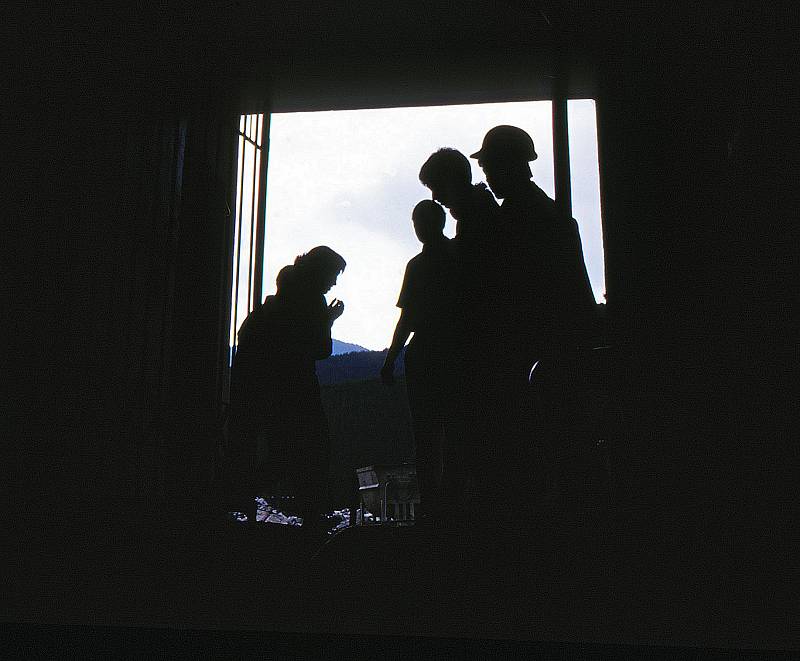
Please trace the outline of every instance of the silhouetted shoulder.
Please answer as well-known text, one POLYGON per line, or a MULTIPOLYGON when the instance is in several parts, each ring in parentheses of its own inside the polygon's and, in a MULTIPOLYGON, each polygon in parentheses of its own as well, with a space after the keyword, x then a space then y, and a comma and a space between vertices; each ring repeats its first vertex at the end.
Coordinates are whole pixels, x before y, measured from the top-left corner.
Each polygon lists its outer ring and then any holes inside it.
POLYGON ((554 200, 547 195, 538 185, 531 181, 529 186, 525 188, 518 200, 509 200, 509 204, 513 207, 518 206, 525 211, 536 214, 543 219, 555 220, 557 216, 557 208, 554 200))
POLYGON ((500 207, 491 191, 482 182, 471 186, 462 206, 451 208, 451 214, 457 222, 455 244, 464 255, 471 254, 475 256, 486 250, 487 246, 494 244, 497 238, 495 234, 500 207))
POLYGON ((485 183, 479 183, 473 185, 471 193, 472 203, 477 211, 482 211, 490 216, 500 210, 500 206, 494 196, 485 183))
POLYGON ((238 332, 238 344, 239 348, 246 347, 256 341, 257 337, 262 334, 268 318, 274 310, 276 303, 275 296, 268 296, 262 305, 257 305, 248 315, 242 324, 238 332))

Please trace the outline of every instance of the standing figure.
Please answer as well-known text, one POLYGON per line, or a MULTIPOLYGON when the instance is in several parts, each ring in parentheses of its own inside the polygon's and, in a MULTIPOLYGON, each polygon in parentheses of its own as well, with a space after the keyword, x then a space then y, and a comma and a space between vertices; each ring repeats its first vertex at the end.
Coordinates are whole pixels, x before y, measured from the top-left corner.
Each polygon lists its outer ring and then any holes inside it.
POLYGON ((328 357, 332 352, 331 325, 344 311, 344 303, 335 299, 328 306, 324 296, 335 284, 346 263, 342 257, 326 246, 319 246, 298 257, 293 265, 282 268, 277 280, 277 293, 252 311, 239 330, 239 342, 232 369, 231 386, 230 432, 232 453, 247 469, 243 479, 249 521, 255 521, 255 495, 262 490, 295 496, 305 524, 316 525, 326 506, 330 452, 328 425, 322 405, 315 361, 328 357))
POLYGON ((430 190, 433 199, 448 208, 452 217, 456 220, 456 233, 452 242, 458 264, 458 275, 459 305, 463 309, 459 320, 470 326, 463 331, 478 342, 492 327, 491 320, 497 297, 499 263, 503 256, 499 248, 505 247, 505 242, 499 234, 499 218, 500 207, 492 194, 483 183, 472 184, 471 166, 467 158, 459 151, 449 148, 442 148, 430 156, 420 169, 419 180, 430 190))
MULTIPOLYGON (((564 405, 564 398, 555 391, 564 391, 564 383, 556 387, 563 369, 555 368, 567 356, 574 356, 577 348, 590 339, 594 331, 595 302, 584 262, 577 221, 558 212, 555 202, 531 180, 532 174, 529 163, 538 158, 531 137, 519 127, 501 125, 487 132, 480 150, 470 156, 477 159, 495 196, 503 201, 499 217, 500 235, 504 238, 506 259, 501 278, 507 283, 497 320, 502 344, 497 363, 497 377, 507 390, 503 400, 507 405, 501 416, 509 446, 503 470, 509 474, 521 499, 532 492, 531 475, 536 475, 546 456, 550 456, 550 465, 557 464, 556 474, 572 461, 562 450, 569 444, 569 434, 553 433, 554 429, 573 415, 564 405), (537 362, 551 367, 551 378, 542 379, 544 387, 540 392, 539 413, 531 415, 532 402, 529 396, 528 380, 537 362)), ((541 478, 538 486, 545 487, 541 478)))
POLYGON ((493 354, 501 339, 496 337, 498 305, 504 285, 500 278, 505 242, 498 232, 500 206, 484 183, 473 184, 471 162, 460 152, 451 148, 442 148, 432 154, 420 169, 419 179, 431 192, 432 198, 448 208, 456 223, 456 233, 452 243, 454 249, 456 286, 455 291, 456 313, 450 335, 453 341, 452 360, 458 390, 451 400, 455 408, 452 427, 453 437, 457 439, 466 499, 472 496, 478 500, 471 505, 479 507, 485 500, 486 492, 496 490, 496 484, 487 484, 487 467, 492 458, 498 406, 502 393, 494 376, 495 360, 493 354))
POLYGON ((444 499, 448 496, 447 480, 454 463, 450 456, 454 450, 446 437, 452 416, 451 403, 452 399, 451 364, 454 299, 454 263, 451 242, 443 233, 445 214, 441 206, 433 201, 424 199, 415 206, 412 217, 415 233, 423 245, 422 251, 408 262, 397 305, 402 310, 381 373, 382 380, 389 385, 393 382, 395 362, 412 331, 413 337, 406 350, 405 359, 406 382, 416 450, 416 469, 420 487, 421 519, 431 521, 442 513, 444 499))

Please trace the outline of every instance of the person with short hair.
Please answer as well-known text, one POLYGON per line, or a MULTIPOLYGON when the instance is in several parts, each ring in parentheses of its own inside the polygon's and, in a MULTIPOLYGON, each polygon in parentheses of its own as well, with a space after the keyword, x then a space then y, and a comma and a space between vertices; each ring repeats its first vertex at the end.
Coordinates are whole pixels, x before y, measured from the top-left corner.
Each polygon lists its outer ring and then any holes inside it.
POLYGON ((447 458, 451 450, 446 437, 452 417, 452 334, 455 303, 455 266, 451 241, 443 233, 445 213, 439 203, 425 199, 415 206, 412 216, 415 233, 423 245, 422 251, 408 262, 397 304, 401 311, 381 372, 383 383, 393 383, 395 363, 408 338, 414 333, 405 353, 405 375, 416 450, 416 469, 420 487, 421 519, 431 521, 440 514, 444 497, 443 481, 452 464, 447 458))
POLYGON ((487 251, 495 241, 494 230, 495 219, 500 207, 484 183, 473 184, 471 166, 467 158, 460 151, 445 147, 433 153, 422 166, 419 173, 420 182, 430 190, 433 199, 448 208, 451 215, 456 221, 455 244, 466 246, 472 251, 487 251))

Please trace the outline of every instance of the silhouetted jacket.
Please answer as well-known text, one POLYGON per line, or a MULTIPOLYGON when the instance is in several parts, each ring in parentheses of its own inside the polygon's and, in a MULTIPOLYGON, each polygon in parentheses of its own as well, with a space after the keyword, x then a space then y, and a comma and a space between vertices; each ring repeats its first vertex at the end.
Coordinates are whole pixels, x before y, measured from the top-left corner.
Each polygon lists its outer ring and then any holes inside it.
POLYGON ((577 222, 572 218, 559 213, 553 200, 531 181, 529 186, 519 195, 507 196, 503 202, 499 218, 500 234, 506 242, 506 252, 508 256, 508 287, 506 293, 510 314, 520 326, 521 333, 534 338, 535 342, 540 344, 573 345, 583 341, 595 331, 595 302, 585 265, 577 222))
POLYGON ((496 241, 496 225, 500 207, 491 192, 483 182, 472 186, 468 202, 463 205, 450 209, 451 214, 456 221, 456 231, 455 244, 458 250, 471 257, 481 257, 496 241))
POLYGON ((500 207, 491 191, 482 183, 472 185, 471 194, 465 204, 449 209, 456 222, 456 235, 452 242, 457 262, 457 284, 454 295, 458 307, 455 318, 461 338, 454 341, 461 341, 466 352, 475 340, 483 343, 485 331, 496 323, 496 308, 498 300, 498 288, 502 287, 498 261, 502 258, 501 247, 505 246, 499 234, 499 221, 500 207))
POLYGON ((422 251, 408 262, 397 304, 402 309, 414 332, 409 348, 410 352, 442 353, 452 341, 454 314, 456 307, 456 293, 457 281, 455 267, 454 250, 451 240, 444 237, 441 241, 423 246, 422 251))
POLYGON ((291 295, 268 296, 264 303, 253 310, 243 324, 239 332, 239 342, 233 365, 231 388, 231 399, 269 405, 319 389, 314 361, 330 356, 332 350, 331 327, 324 296, 294 291, 291 295))

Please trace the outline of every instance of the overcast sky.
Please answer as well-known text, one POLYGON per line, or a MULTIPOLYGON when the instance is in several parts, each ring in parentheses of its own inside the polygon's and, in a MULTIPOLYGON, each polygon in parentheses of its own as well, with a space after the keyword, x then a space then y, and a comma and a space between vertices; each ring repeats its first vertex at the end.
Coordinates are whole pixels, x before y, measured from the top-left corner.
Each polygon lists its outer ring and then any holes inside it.
MULTIPOLYGON (((405 265, 421 248, 411 225, 411 210, 420 199, 430 199, 430 193, 418 180, 419 167, 438 147, 453 147, 468 155, 479 149, 485 131, 498 124, 518 125, 532 135, 539 158, 532 165, 535 182, 552 197, 554 193, 550 102, 529 102, 459 106, 274 114, 271 121, 267 194, 264 293, 274 293, 276 272, 315 245, 329 245, 347 260, 347 268, 328 297, 345 301, 345 311, 333 327, 333 337, 377 350, 388 347, 399 312, 396 303, 405 265)), ((596 298, 600 301, 605 290, 600 229, 595 113, 593 101, 571 101, 569 116, 573 190, 573 213, 580 225, 585 257, 596 298)), ((483 173, 473 160, 473 182, 483 181, 483 173)), ((454 221, 448 216, 445 234, 454 235, 454 221)))

